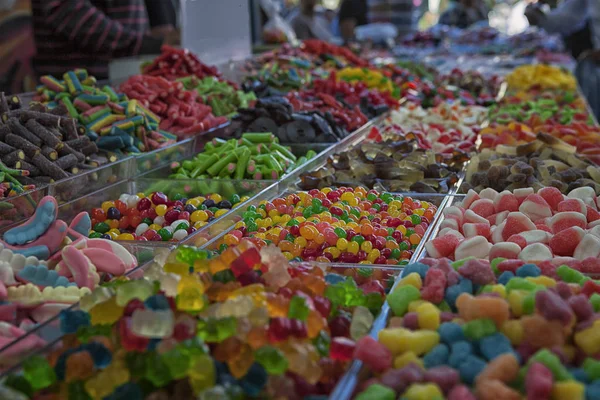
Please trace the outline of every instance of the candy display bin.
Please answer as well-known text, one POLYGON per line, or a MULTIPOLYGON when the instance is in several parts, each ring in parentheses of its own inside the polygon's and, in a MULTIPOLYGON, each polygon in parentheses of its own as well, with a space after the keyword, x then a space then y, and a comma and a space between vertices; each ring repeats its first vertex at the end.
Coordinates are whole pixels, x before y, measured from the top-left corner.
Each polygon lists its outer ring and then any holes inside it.
MULTIPOLYGON (((432 224, 430 234, 428 240, 431 240, 437 237, 439 230, 440 232, 440 227, 444 219, 443 212, 438 212, 436 223, 432 224)), ((451 195, 447 197, 445 207, 456 206, 461 204, 465 197, 465 195, 451 195)), ((429 256, 425 248, 423 247, 422 251, 415 260, 416 261, 429 256)))
POLYGON ((21 194, 20 195, 0 200, 0 232, 1 232, 15 225, 21 221, 32 216, 35 211, 37 203, 41 199, 48 194, 49 188, 48 186, 43 186, 21 194))
POLYGON ((128 179, 131 175, 134 164, 134 157, 127 157, 112 163, 108 164, 51 185, 47 194, 55 197, 59 205, 63 204, 103 189, 107 186, 128 179))
MULTIPOLYGON (((186 196, 197 196, 217 193, 228 199, 234 194, 251 197, 270 185, 270 182, 250 181, 216 181, 212 180, 200 181, 179 181, 148 179, 135 179, 117 183, 66 203, 59 206, 59 218, 69 222, 78 214, 83 211, 91 212, 92 208, 99 208, 103 202, 117 200, 123 194, 133 195, 139 193, 149 194, 156 191, 160 191, 170 196, 177 194, 182 194, 186 196)), ((174 246, 176 242, 158 242, 118 241, 134 254, 142 257, 139 261, 148 259, 157 248, 168 248, 174 246)), ((220 223, 231 211, 194 232, 201 233, 210 230, 212 225, 220 223)))
POLYGON ((162 167, 167 166, 172 162, 178 161, 191 155, 196 144, 196 137, 191 137, 166 147, 149 152, 140 154, 135 156, 135 162, 134 169, 130 177, 142 175, 149 172, 162 167))

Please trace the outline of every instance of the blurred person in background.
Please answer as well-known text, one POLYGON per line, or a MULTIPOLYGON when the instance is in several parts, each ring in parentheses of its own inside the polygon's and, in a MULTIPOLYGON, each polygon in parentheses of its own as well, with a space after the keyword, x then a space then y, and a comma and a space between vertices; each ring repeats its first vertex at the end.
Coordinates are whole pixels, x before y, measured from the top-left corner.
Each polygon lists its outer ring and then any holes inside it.
MULTIPOLYGON (((63 73, 76 68, 85 68, 98 79, 108 79, 108 62, 116 58, 148 54, 159 54, 162 44, 178 45, 180 41, 179 30, 173 29, 165 33, 155 32, 154 36, 150 34, 147 10, 143 0, 31 0, 34 31, 37 53, 34 59, 34 68, 39 76, 49 74, 60 77, 63 73)), ((157 6, 160 2, 171 0, 155 0, 157 6)))
POLYGON ((288 20, 295 32, 297 37, 300 40, 313 39, 318 39, 326 41, 332 41, 334 37, 330 29, 330 22, 325 17, 324 13, 317 12, 317 0, 300 0, 298 9, 289 16, 288 20))
POLYGON ((390 23, 396 27, 398 31, 398 37, 402 37, 417 31, 417 14, 415 5, 413 0, 367 0, 368 8, 368 19, 370 23, 390 23))
POLYGON ((439 24, 457 27, 463 29, 465 29, 476 23, 488 20, 488 15, 489 11, 485 4, 480 0, 458 0, 451 3, 449 7, 439 18, 439 24))
POLYGON ((600 42, 600 26, 598 26, 598 7, 599 0, 564 0, 554 9, 546 13, 542 9, 543 2, 531 4, 526 8, 525 13, 530 25, 539 27, 550 33, 561 35, 565 43, 566 48, 570 51, 573 57, 577 58, 585 52, 594 48, 599 48, 600 42))
POLYGON ((341 4, 338 17, 339 19, 339 27, 341 36, 345 42, 353 39, 355 34, 354 30, 356 27, 366 25, 369 23, 368 18, 368 7, 367 0, 343 0, 341 4))

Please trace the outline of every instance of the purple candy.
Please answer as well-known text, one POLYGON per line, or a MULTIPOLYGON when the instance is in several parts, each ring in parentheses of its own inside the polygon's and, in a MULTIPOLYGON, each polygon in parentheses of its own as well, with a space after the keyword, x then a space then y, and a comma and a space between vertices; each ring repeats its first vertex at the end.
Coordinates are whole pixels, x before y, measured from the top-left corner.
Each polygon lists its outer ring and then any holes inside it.
POLYGON ((418 315, 416 312, 410 312, 406 314, 405 314, 402 321, 403 327, 404 327, 411 330, 419 330, 418 315))
POLYGON ((536 293, 535 301, 536 309, 548 320, 558 320, 564 325, 569 325, 571 322, 574 316, 570 306, 562 297, 555 293, 550 291, 540 291, 536 293))
POLYGON ((439 366, 430 369, 425 372, 425 381, 431 382, 437 384, 444 393, 448 393, 460 380, 460 375, 458 371, 448 366, 439 366))
POLYGON ((594 313, 593 308, 587 297, 583 294, 571 297, 568 299, 568 303, 571 308, 580 322, 591 318, 594 313))

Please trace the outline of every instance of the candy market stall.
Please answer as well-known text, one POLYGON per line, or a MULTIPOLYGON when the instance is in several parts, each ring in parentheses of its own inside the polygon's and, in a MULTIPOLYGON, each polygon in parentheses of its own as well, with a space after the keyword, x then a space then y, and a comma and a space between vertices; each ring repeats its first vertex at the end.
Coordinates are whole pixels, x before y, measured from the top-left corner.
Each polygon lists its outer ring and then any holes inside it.
POLYGON ((413 50, 434 49, 420 63, 403 61, 392 52, 377 56, 392 62, 376 66, 366 55, 315 40, 282 48, 228 67, 233 82, 186 50, 170 49, 116 86, 100 84, 84 70, 71 71, 60 77, 43 77, 32 104, 22 104, 18 96, 0 95, 0 155, 3 200, 0 204, 0 397, 10 399, 322 399, 579 399, 599 397, 597 314, 600 310, 600 269, 598 127, 570 72, 558 65, 536 63, 520 38, 501 39, 491 30, 448 34, 453 45, 445 46, 446 39, 420 35, 403 44, 413 50), (523 50, 509 61, 521 65, 504 73, 508 56, 496 57, 509 43, 523 50), (474 55, 488 71, 457 62, 465 52, 474 55), (427 64, 433 55, 444 63, 427 64))

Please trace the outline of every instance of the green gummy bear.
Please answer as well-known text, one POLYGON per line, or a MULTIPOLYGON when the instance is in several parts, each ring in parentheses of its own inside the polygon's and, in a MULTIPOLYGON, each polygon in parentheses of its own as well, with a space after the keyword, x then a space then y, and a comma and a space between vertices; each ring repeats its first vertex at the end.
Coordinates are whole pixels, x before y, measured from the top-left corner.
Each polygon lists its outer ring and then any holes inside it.
POLYGON ((482 338, 490 335, 496 332, 496 326, 493 320, 489 319, 478 319, 466 323, 462 326, 463 332, 468 339, 474 340, 478 340, 482 338))
POLYGON ((274 347, 266 345, 260 348, 255 352, 254 356, 256 361, 264 367, 267 372, 271 375, 280 375, 284 374, 288 367, 288 361, 285 355, 278 349, 274 347))
POLYGON ((296 319, 302 321, 306 321, 310 312, 309 308, 304 297, 298 296, 293 296, 289 304, 288 314, 288 318, 296 319))
POLYGON ((600 294, 594 292, 590 298, 590 303, 591 303, 594 310, 594 312, 600 312, 600 294))
POLYGON ((56 376, 55 372, 46 359, 40 356, 32 356, 23 363, 23 375, 30 384, 33 390, 36 391, 49 387, 56 381, 56 376))
POLYGON ((559 381, 572 380, 573 378, 557 356, 549 350, 543 349, 535 353, 528 361, 528 365, 530 365, 534 362, 539 362, 543 364, 552 371, 555 380, 559 381))
POLYGON ((587 357, 583 364, 583 369, 591 381, 596 381, 594 380, 600 379, 600 361, 587 357))
POLYGON ((354 398, 357 400, 394 400, 396 397, 395 391, 392 389, 386 386, 378 384, 372 384, 364 391, 354 398))
POLYGON ((507 292, 509 292, 513 290, 517 290, 532 291, 536 289, 537 285, 534 283, 529 281, 524 278, 516 277, 514 277, 507 283, 505 287, 507 292))
POLYGON ((409 285, 396 288, 392 293, 390 293, 387 298, 387 301, 395 316, 404 316, 408 309, 409 304, 413 301, 419 300, 421 297, 420 291, 416 287, 409 285))
POLYGON ((217 319, 213 318, 203 319, 199 319, 197 326, 197 336, 206 342, 220 342, 236 334, 237 326, 237 320, 233 317, 226 317, 228 318, 217 319))

